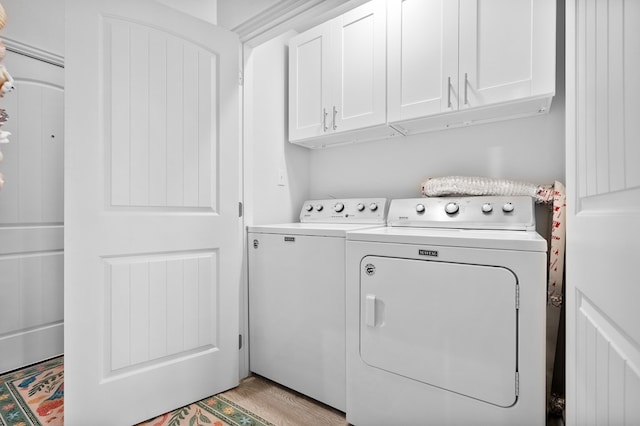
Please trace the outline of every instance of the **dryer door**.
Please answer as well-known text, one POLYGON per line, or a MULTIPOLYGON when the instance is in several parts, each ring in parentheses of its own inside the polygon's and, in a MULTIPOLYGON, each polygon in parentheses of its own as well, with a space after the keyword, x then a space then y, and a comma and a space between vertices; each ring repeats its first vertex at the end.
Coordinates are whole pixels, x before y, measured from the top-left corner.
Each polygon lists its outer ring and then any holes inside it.
POLYGON ((512 406, 516 400, 517 338, 517 278, 510 270, 500 267, 371 256, 365 256, 361 262, 360 297, 361 308, 360 339, 361 358, 370 366, 503 407, 512 406))

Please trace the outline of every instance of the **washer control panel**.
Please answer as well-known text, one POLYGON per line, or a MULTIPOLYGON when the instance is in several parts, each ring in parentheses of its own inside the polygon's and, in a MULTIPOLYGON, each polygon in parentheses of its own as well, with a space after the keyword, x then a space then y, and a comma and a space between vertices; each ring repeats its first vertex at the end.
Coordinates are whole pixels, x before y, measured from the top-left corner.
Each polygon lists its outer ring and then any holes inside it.
POLYGON ((535 230, 535 208, 534 199, 529 196, 476 196, 474 197, 440 197, 405 199, 393 199, 390 204, 387 225, 392 226, 454 228, 462 229, 535 230))
POLYGON ((304 223, 314 222, 319 223, 334 223, 375 224, 386 225, 386 215, 388 208, 388 200, 385 198, 358 198, 356 199, 339 199, 317 200, 308 200, 304 202, 300 215, 300 221, 304 223))

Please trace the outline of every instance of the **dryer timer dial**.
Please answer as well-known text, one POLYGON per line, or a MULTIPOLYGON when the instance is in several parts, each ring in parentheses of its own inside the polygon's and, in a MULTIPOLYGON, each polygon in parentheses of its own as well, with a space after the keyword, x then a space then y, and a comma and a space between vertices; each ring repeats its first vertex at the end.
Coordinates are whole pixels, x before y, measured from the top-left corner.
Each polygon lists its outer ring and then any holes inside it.
POLYGON ((459 212, 459 206, 457 203, 453 202, 450 202, 445 205, 445 212, 450 215, 452 215, 459 212))
POLYGON ((512 203, 508 202, 503 205, 502 210, 506 213, 510 213, 514 211, 514 206, 512 203))

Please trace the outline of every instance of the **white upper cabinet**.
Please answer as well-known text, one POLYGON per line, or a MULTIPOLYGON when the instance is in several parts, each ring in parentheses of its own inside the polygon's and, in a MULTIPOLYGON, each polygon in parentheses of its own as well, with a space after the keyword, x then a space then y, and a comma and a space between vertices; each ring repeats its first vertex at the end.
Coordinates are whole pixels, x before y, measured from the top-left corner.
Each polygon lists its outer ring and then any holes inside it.
POLYGON ((555 89, 556 0, 373 0, 332 20, 290 39, 289 86, 289 141, 313 148, 343 143, 374 139, 526 116, 548 112, 555 89))
POLYGON ((290 39, 289 46, 289 140, 310 147, 317 147, 329 144, 352 142, 362 139, 391 136, 393 132, 386 128, 386 0, 373 0, 334 19, 290 39))
POLYGON ((334 71, 330 74, 333 78, 332 121, 333 131, 346 131, 386 123, 386 9, 384 0, 374 0, 343 15, 332 21, 333 27, 332 33, 335 37, 334 52, 336 54, 334 71))
POLYGON ((331 25, 320 25, 290 40, 289 49, 290 86, 289 91, 289 140, 305 139, 319 136, 328 131, 330 123, 327 118, 328 113, 327 108, 331 101, 328 81, 330 73, 331 51, 331 25))
POLYGON ((467 108, 523 98, 531 96, 553 93, 555 89, 555 0, 460 0, 459 39, 459 75, 463 107, 467 108))
POLYGON ((458 2, 449 0, 391 0, 388 4, 388 19, 389 23, 388 44, 389 51, 388 56, 388 115, 391 122, 454 110, 458 109, 458 60, 457 56, 458 44, 458 2))
POLYGON ((404 132, 408 133, 546 112, 555 91, 555 34, 556 8, 555 0, 388 0, 388 38, 389 42, 388 71, 389 122, 404 132), (441 115, 455 110, 455 114, 441 115))

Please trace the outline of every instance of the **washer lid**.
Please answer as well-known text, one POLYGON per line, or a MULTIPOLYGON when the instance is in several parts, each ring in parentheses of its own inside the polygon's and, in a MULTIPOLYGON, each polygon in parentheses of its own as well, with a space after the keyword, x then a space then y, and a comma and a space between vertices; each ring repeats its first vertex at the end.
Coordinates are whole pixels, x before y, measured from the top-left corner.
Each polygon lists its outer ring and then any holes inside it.
POLYGON ((347 233, 351 231, 360 230, 374 227, 377 225, 365 224, 351 224, 329 223, 290 223, 286 224, 260 225, 247 226, 248 232, 256 233, 277 234, 303 235, 314 236, 337 237, 345 238, 347 233))
POLYGON ((534 231, 486 230, 431 228, 385 227, 378 227, 364 230, 355 230, 348 233, 346 238, 350 241, 358 241, 405 244, 424 244, 446 246, 529 251, 547 252, 547 241, 534 231))

